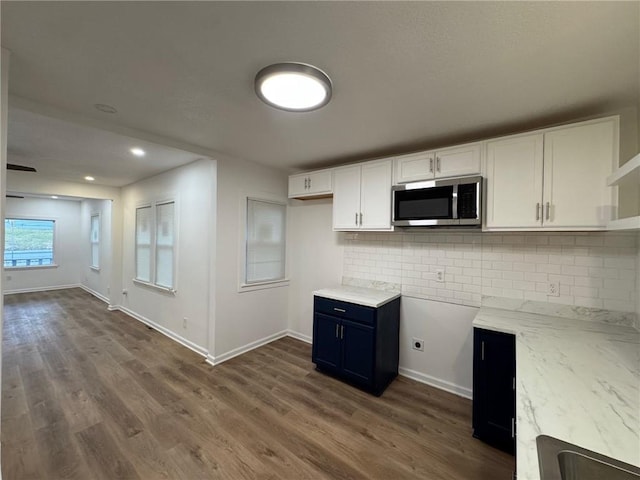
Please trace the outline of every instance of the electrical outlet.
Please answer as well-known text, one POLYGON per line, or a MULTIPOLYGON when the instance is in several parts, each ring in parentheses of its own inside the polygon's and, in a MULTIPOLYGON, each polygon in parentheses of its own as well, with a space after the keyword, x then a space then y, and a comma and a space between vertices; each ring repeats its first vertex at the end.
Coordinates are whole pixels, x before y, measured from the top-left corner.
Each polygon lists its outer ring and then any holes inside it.
POLYGON ((12 280, 12 276, 10 275, 6 275, 6 279, 7 281, 11 281, 12 280))
POLYGON ((412 347, 414 350, 423 351, 424 351, 424 340, 420 339, 414 337, 413 339, 412 337, 412 347))
POLYGON ((435 278, 437 282, 442 283, 445 281, 445 270, 442 266, 441 268, 437 268, 433 271, 435 271, 435 278))
POLYGON ((559 282, 550 282, 548 283, 547 294, 549 296, 553 296, 557 297, 560 295, 559 286, 559 282))
POLYGON ((183 320, 183 329, 186 329, 187 327, 187 319, 188 321, 187 317, 184 317, 183 320))

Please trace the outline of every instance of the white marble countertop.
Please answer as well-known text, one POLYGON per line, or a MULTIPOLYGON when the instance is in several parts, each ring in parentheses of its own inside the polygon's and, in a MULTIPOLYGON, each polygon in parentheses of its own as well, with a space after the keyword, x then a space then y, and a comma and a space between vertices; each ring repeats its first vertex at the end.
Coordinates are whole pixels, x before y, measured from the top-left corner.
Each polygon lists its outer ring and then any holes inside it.
POLYGON ((375 289, 342 285, 338 287, 318 290, 313 292, 314 295, 361 305, 377 308, 399 297, 400 293, 396 291, 387 291, 375 289))
POLYGON ((546 434, 640 467, 640 333, 632 327, 507 310, 483 307, 474 319, 473 326, 516 334, 516 363, 517 475, 519 480, 540 480, 536 443, 536 436, 546 434))

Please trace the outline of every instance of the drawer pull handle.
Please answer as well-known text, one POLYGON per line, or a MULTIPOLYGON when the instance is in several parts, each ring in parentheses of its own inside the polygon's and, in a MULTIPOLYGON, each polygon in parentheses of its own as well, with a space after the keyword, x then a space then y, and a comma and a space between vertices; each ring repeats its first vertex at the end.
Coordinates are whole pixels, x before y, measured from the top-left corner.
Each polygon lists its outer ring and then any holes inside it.
POLYGON ((335 337, 338 338, 338 332, 339 326, 340 325, 336 324, 336 332, 335 337))
POLYGON ((334 307, 334 311, 338 311, 339 312, 344 313, 347 311, 344 309, 342 309, 334 307))

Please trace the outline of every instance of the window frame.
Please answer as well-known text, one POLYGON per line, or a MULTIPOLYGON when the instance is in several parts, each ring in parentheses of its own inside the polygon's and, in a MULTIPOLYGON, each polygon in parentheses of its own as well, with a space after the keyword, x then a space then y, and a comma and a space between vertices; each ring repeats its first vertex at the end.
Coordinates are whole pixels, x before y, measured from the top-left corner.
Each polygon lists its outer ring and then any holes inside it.
POLYGON ((54 268, 58 268, 59 264, 56 262, 57 258, 56 253, 58 246, 57 242, 58 218, 54 217, 48 217, 25 215, 11 215, 9 214, 5 216, 4 221, 11 220, 43 221, 48 221, 53 222, 52 254, 52 263, 47 265, 36 265, 4 266, 4 256, 6 253, 6 239, 7 231, 3 223, 4 236, 3 241, 3 269, 12 271, 25 270, 32 270, 54 268))
POLYGON ((90 268, 90 269, 99 272, 101 268, 101 245, 102 231, 101 212, 94 212, 90 214, 90 268), (97 221, 98 239, 95 243, 93 240, 93 219, 97 217, 97 221), (93 261, 93 248, 94 244, 97 245, 97 266, 93 261))
POLYGON ((179 210, 178 205, 178 199, 174 197, 162 198, 164 199, 140 203, 135 206, 134 213, 133 245, 134 251, 134 261, 133 265, 134 271, 133 283, 156 290, 174 295, 177 293, 177 280, 178 236, 179 232, 178 223, 179 210), (157 283, 156 272, 157 274, 157 258, 156 254, 157 248, 157 207, 162 205, 173 204, 173 234, 172 257, 172 286, 168 287, 157 283), (142 208, 150 208, 150 269, 148 281, 137 277, 138 248, 137 237, 137 211, 142 208))
POLYGON ((238 284, 237 292, 241 293, 264 289, 276 288, 288 286, 290 282, 289 275, 288 246, 288 233, 287 229, 288 217, 288 205, 286 199, 266 193, 252 195, 244 194, 240 196, 240 237, 244 241, 239 251, 238 284), (251 282, 247 283, 247 253, 249 236, 248 213, 249 200, 267 203, 276 204, 285 207, 285 222, 283 235, 284 245, 284 253, 283 257, 284 265, 284 274, 283 278, 279 279, 251 282))

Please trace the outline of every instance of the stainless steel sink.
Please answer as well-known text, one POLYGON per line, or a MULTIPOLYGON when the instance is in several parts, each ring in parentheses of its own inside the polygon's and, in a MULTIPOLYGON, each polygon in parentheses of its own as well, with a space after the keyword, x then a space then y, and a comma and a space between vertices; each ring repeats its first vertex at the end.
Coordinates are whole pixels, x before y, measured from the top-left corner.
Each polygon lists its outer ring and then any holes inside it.
POLYGON ((640 468, 634 466, 546 435, 539 435, 536 440, 537 445, 541 480, 640 480, 640 468))

